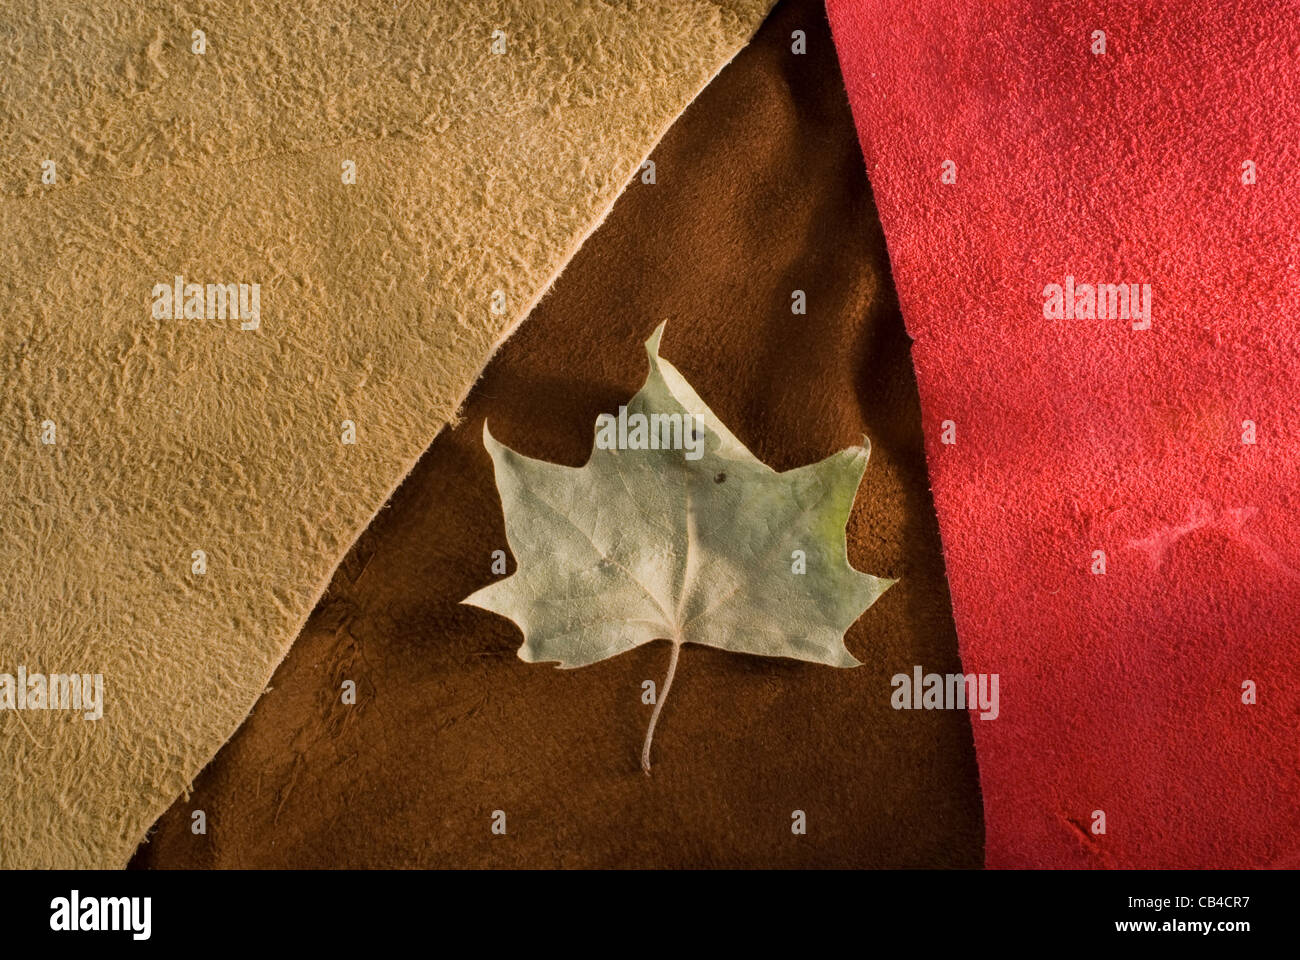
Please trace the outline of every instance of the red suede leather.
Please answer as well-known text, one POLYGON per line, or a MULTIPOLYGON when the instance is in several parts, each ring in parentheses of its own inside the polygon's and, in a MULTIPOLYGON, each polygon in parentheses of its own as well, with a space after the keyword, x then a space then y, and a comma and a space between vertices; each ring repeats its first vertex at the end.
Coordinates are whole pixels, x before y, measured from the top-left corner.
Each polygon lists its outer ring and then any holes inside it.
POLYGON ((829 0, 829 15, 889 249, 919 382, 928 458, 965 670, 1001 675, 1001 716, 990 722, 972 718, 984 796, 988 866, 1295 867, 1300 847, 1300 700, 1300 547, 1297 543, 1300 357, 1297 320, 1300 18, 1291 4, 1233 2, 1082 4, 963 0, 829 0), (1151 329, 1123 319, 1044 319, 1044 287, 1087 282, 1151 284, 1151 329), (942 422, 955 422, 956 444, 942 443, 942 422), (1242 703, 1247 680, 1258 685, 1258 703, 1242 703), (1106 814, 1106 834, 1093 833, 1094 810, 1106 814), (1255 163, 1257 183, 1243 184, 1244 162, 1255 163), (1106 32, 1106 53, 1093 53, 1096 29, 1106 32), (1094 551, 1105 551, 1105 574, 1093 573, 1094 551), (1256 424, 1256 443, 1242 442, 1247 419, 1256 424), (955 183, 940 179, 947 159, 955 163, 955 183))

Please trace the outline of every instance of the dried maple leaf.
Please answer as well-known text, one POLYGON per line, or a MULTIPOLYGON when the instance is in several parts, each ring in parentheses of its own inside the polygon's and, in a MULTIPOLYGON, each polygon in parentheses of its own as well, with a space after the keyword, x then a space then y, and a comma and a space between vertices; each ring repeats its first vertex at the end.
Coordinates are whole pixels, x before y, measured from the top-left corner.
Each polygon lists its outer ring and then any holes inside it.
POLYGON ((645 736, 641 764, 648 774, 653 731, 669 692, 684 643, 700 643, 738 653, 791 658, 842 667, 859 665, 842 642, 845 630, 895 581, 862 574, 848 564, 844 530, 869 455, 866 447, 851 447, 815 464, 779 473, 758 460, 720 423, 679 372, 658 355, 662 324, 646 343, 651 368, 645 384, 618 415, 598 417, 596 447, 586 465, 576 469, 526 457, 497 442, 484 425, 484 442, 492 457, 504 509, 507 540, 519 564, 515 573, 474 593, 463 601, 512 619, 525 635, 518 655, 527 662, 556 661, 565 669, 591 664, 659 638, 672 642, 671 660, 645 736))

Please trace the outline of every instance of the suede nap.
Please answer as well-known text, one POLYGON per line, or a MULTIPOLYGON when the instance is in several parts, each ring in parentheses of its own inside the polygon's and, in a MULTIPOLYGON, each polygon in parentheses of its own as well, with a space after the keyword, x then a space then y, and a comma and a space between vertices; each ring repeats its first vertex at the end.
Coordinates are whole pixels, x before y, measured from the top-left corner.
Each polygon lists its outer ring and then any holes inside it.
POLYGON ((998 0, 830 1, 831 18, 914 349, 929 461, 965 669, 1001 675, 1002 711, 997 721, 974 720, 991 867, 1295 867, 1300 853, 1300 551, 1295 534, 1300 495, 1300 323, 1296 311, 1300 82, 1295 69, 1300 23, 1291 4, 1225 2, 1079 4, 998 0), (1139 310, 1125 309, 1118 285, 1136 287, 1139 310), (1097 284, 1115 285, 1098 310, 1097 284))
POLYGON ((352 543, 463 399, 494 348, 539 297, 674 117, 758 27, 768 0, 608 3, 587 0, 392 4, 384 0, 97 4, 62 1, 6 7, 0 26, 0 385, 0 671, 102 675, 103 717, 92 721, 70 711, 0 710, 0 867, 117 867, 125 863, 145 832, 245 718, 352 543), (259 315, 233 319, 214 293, 221 284, 258 284, 259 315), (203 288, 176 313, 157 296, 179 277, 203 288))
POLYGON ((890 708, 890 676, 919 664, 938 671, 957 670, 955 639, 922 455, 919 413, 909 353, 823 10, 806 0, 780 5, 753 43, 707 88, 655 150, 656 184, 635 180, 529 320, 495 358, 468 399, 461 424, 440 436, 352 552, 246 724, 159 823, 133 862, 140 867, 446 867, 979 866, 983 831, 968 718, 961 712, 896 712, 890 708), (657 733, 653 776, 640 773, 639 750, 650 707, 641 703, 641 681, 664 679, 668 646, 658 642, 577 671, 519 661, 520 633, 510 622, 457 602, 493 578, 491 551, 506 548, 500 503, 481 436, 485 418, 497 439, 529 455, 579 466, 590 452, 594 418, 628 400, 645 377, 644 339, 667 320, 663 349, 722 420, 761 458, 781 470, 813 461, 869 435, 873 449, 848 530, 850 560, 860 569, 901 579, 848 631, 847 646, 865 665, 850 671, 687 646, 657 733), (342 705, 339 687, 349 678, 358 684, 357 706, 342 705), (792 290, 807 293, 807 315, 791 315, 792 290), (196 808, 209 816, 206 836, 189 830, 196 808), (807 835, 791 834, 793 810, 807 814, 807 835), (790 52, 795 30, 806 32, 807 54, 790 52), (490 833, 495 810, 506 814, 506 835, 490 833))

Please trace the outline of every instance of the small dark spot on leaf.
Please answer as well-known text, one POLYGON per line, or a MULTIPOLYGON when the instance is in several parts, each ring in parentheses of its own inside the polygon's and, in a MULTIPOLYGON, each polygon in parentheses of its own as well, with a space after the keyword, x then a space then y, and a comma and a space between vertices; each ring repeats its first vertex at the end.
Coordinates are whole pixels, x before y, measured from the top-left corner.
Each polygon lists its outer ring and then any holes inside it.
POLYGON ((725 472, 719 472, 715 477, 715 483, 721 483, 725 482, 726 478, 725 472))

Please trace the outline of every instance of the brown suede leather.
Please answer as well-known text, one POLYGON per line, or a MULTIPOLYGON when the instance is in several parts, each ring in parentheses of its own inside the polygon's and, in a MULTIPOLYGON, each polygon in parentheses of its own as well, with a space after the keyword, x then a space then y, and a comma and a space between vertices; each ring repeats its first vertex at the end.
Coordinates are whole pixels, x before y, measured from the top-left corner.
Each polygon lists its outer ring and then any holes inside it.
POLYGON ((332 586, 247 722, 160 822, 132 865, 146 867, 446 867, 979 866, 983 860, 981 806, 968 716, 963 712, 892 710, 890 676, 922 665, 927 671, 958 672, 956 641, 924 459, 916 387, 887 259, 823 10, 815 0, 781 4, 750 46, 705 90, 653 153, 657 183, 634 182, 532 315, 497 355, 465 404, 462 423, 443 432, 338 570, 332 586), (687 646, 656 735, 653 777, 641 774, 638 753, 650 709, 640 701, 642 680, 662 681, 670 647, 656 642, 596 665, 566 672, 517 659, 521 635, 511 622, 458 602, 490 579, 491 552, 506 548, 500 503, 481 436, 484 417, 499 440, 531 456, 580 466, 590 451, 596 414, 615 410, 641 385, 647 368, 642 342, 666 318, 662 354, 683 372, 718 417, 758 456, 779 470, 813 462, 868 435, 874 448, 848 529, 850 561, 862 571, 902 579, 848 631, 847 646, 866 665, 846 670, 687 646), (191 834, 191 810, 207 813, 208 834, 191 834), (340 684, 356 681, 357 705, 340 703, 340 684), (807 294, 807 315, 791 315, 791 292, 807 294), (794 810, 806 811, 807 835, 791 834, 794 810), (506 811, 507 835, 490 832, 494 810, 506 811), (807 54, 790 52, 794 30, 806 31, 807 54))

